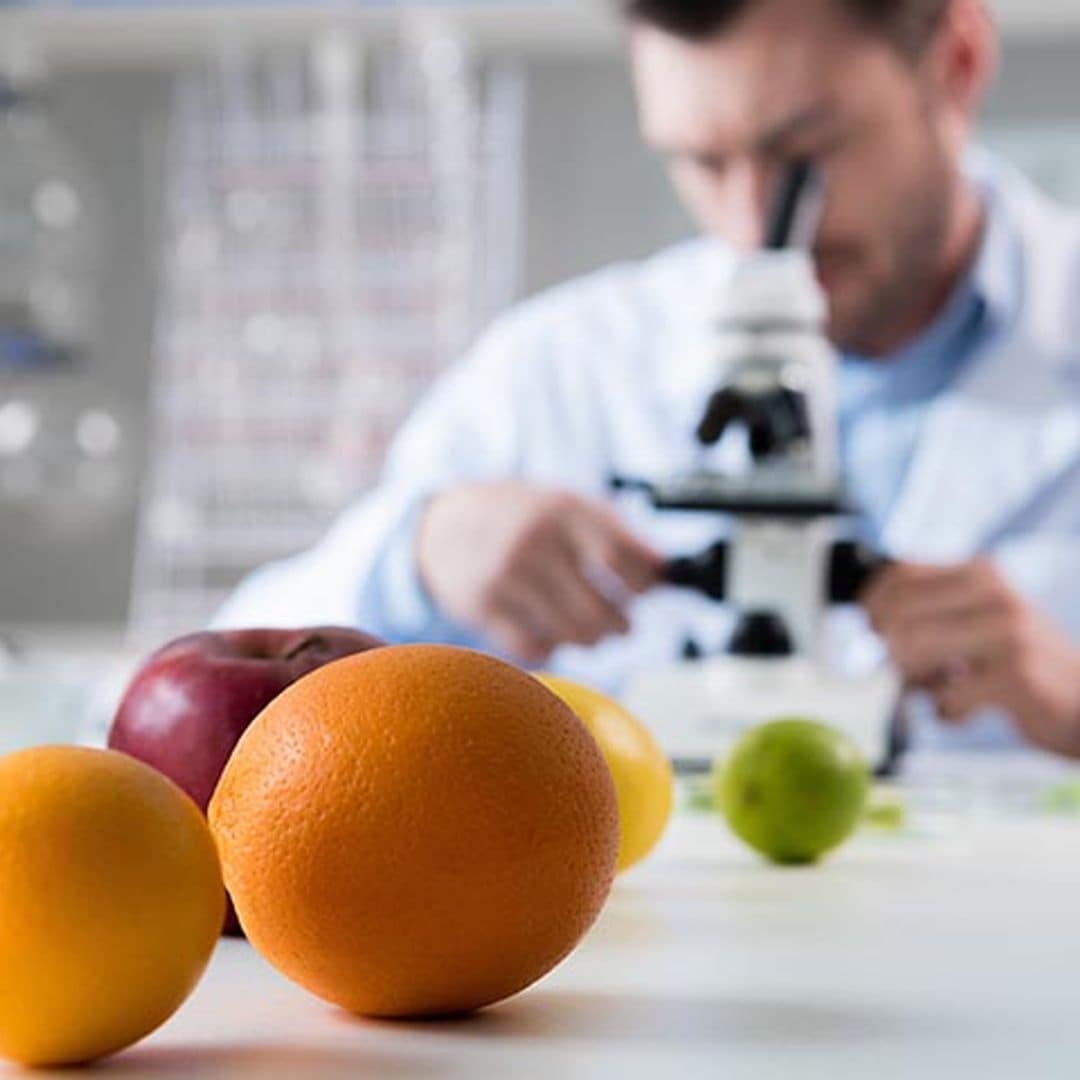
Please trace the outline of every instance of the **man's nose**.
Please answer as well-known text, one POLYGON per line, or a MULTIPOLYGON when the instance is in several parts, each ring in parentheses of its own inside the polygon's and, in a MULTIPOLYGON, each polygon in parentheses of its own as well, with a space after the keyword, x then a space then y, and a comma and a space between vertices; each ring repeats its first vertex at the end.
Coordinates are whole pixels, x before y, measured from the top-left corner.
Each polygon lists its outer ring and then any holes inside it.
POLYGON ((755 250, 764 244, 771 180, 771 171, 760 163, 747 159, 741 159, 730 166, 726 179, 724 232, 729 243, 742 252, 755 250))

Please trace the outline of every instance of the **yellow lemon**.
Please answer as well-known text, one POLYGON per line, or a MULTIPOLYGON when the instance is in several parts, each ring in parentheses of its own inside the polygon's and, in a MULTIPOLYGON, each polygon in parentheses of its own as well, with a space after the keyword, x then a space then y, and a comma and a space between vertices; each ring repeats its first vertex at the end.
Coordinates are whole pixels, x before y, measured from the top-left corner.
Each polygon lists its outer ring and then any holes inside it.
POLYGON ((207 824, 194 803, 169 780, 146 765, 117 752, 68 746, 29 749, 0 758, 0 1055, 29 1066, 77 1064, 97 1059, 130 1045, 163 1023, 185 1000, 203 972, 221 929, 226 901, 216 851, 207 824))
POLYGON ((623 871, 644 859, 660 841, 672 812, 674 788, 672 768, 669 761, 647 728, 620 704, 600 692, 565 678, 543 673, 536 677, 567 703, 583 722, 598 743, 612 775, 616 791, 620 820, 619 871, 623 871))

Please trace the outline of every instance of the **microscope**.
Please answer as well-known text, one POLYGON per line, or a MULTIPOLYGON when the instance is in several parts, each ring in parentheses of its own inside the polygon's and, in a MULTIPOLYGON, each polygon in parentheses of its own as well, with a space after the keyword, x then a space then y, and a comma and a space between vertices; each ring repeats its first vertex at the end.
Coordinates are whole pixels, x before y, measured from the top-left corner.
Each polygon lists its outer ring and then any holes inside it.
POLYGON ((670 585, 693 590, 730 607, 735 626, 722 656, 701 656, 690 646, 679 663, 632 678, 624 694, 625 703, 657 731, 675 760, 692 768, 710 761, 747 727, 779 715, 813 717, 846 731, 881 772, 889 772, 902 748, 897 713, 901 685, 895 673, 882 661, 855 675, 838 669, 826 654, 825 614, 832 606, 852 605, 887 560, 841 534, 839 526, 856 515, 845 495, 838 458, 835 380, 837 358, 825 335, 826 301, 810 256, 825 193, 813 164, 799 161, 783 174, 769 217, 765 247, 737 259, 717 299, 714 344, 717 388, 706 404, 695 435, 703 451, 723 447, 725 467, 706 467, 658 481, 613 478, 614 487, 642 491, 656 509, 722 515, 724 537, 704 552, 670 560, 664 576, 670 585))

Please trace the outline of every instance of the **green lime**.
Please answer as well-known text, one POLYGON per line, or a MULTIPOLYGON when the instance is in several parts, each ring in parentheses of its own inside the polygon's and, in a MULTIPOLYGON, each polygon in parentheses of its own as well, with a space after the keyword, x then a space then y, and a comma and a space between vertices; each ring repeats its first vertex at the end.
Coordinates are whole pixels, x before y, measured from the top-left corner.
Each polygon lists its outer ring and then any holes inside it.
POLYGON ((733 831, 752 847, 777 863, 796 864, 813 862, 845 840, 859 824, 870 783, 869 770, 857 748, 845 735, 819 722, 796 718, 771 721, 744 734, 714 772, 714 798, 733 831))

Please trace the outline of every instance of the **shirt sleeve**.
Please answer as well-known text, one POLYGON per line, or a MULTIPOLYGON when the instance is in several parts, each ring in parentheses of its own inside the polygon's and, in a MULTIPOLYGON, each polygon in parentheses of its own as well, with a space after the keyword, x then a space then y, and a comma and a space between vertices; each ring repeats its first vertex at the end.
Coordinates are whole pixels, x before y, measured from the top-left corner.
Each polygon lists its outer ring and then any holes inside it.
POLYGON ((474 634, 442 617, 423 587, 415 562, 416 531, 425 505, 437 492, 457 484, 511 475, 517 472, 522 416, 516 375, 528 343, 516 320, 497 323, 466 358, 434 384, 392 444, 379 485, 344 511, 317 545, 299 554, 261 567, 244 579, 212 620, 215 627, 333 623, 358 626, 393 641, 425 640, 464 644, 481 644, 474 634))

